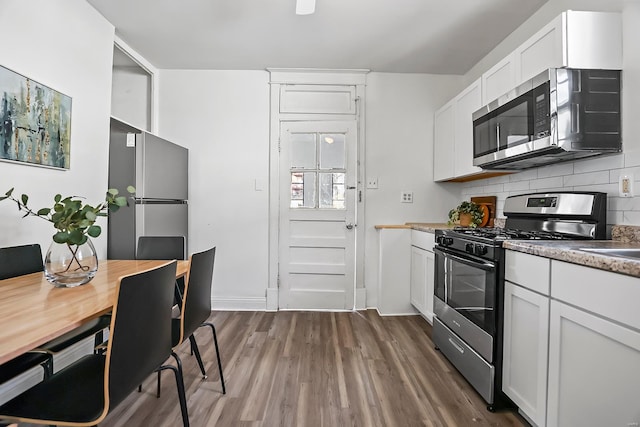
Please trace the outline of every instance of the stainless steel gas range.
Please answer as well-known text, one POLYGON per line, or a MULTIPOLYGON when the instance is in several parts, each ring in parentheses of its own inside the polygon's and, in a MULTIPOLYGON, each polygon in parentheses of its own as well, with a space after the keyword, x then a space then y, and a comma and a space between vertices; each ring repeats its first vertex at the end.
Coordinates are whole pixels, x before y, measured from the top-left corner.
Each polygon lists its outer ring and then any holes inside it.
POLYGON ((529 194, 507 197, 503 210, 506 217, 505 228, 458 228, 450 230, 436 230, 435 263, 435 285, 433 339, 436 346, 463 375, 488 404, 487 408, 491 411, 509 401, 502 393, 502 342, 504 290, 504 250, 501 243, 509 239, 531 240, 572 239, 606 239, 606 193, 588 192, 558 192, 529 194))

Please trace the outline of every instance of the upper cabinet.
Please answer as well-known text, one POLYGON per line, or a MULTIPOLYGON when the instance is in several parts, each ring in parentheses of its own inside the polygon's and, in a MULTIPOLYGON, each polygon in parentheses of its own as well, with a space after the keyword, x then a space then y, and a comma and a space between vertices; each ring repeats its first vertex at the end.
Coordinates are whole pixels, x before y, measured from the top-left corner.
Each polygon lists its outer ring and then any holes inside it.
POLYGON ((434 124, 434 181, 463 181, 494 176, 502 173, 497 171, 485 171, 473 165, 473 140, 472 113, 502 96, 509 100, 510 91, 522 83, 549 68, 622 69, 622 34, 621 17, 620 13, 600 12, 566 11, 561 14, 487 71, 477 80, 435 113, 434 124))
POLYGON ((480 168, 473 165, 473 142, 472 113, 482 106, 482 82, 478 79, 435 113, 434 124, 434 181, 441 181, 451 180, 457 177, 470 175, 482 172, 480 168))
POLYGON ((616 13, 574 11, 566 11, 544 27, 533 36, 515 50, 516 80, 517 85, 533 77, 548 68, 559 67, 595 69, 622 69, 622 34, 621 15, 616 13))
POLYGON ((454 147, 455 159, 454 166, 455 176, 463 176, 481 172, 482 169, 473 165, 473 140, 472 113, 482 106, 482 87, 481 80, 478 79, 457 96, 454 103, 454 147))
POLYGON ((455 160, 454 147, 454 100, 452 100, 436 111, 434 117, 434 162, 433 166, 434 176, 434 181, 451 179, 455 176, 454 165, 455 160))
POLYGON ((482 96, 483 104, 486 104, 513 89, 516 85, 516 55, 512 53, 512 54, 503 59, 482 75, 482 96))

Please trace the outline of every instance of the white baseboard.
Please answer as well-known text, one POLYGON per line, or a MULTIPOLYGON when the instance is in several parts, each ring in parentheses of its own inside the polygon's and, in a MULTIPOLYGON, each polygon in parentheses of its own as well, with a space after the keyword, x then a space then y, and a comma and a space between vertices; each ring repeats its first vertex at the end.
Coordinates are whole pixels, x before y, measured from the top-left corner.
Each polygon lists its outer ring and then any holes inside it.
POLYGON ((279 289, 277 288, 267 288, 266 293, 266 310, 269 311, 278 311, 278 307, 279 289))
POLYGON ((365 310, 366 308, 366 298, 367 292, 366 288, 356 288, 355 297, 355 309, 358 310, 365 310))
POLYGON ((216 298, 212 299, 212 309, 222 311, 266 311, 267 301, 266 296, 261 298, 216 298))
POLYGON ((416 311, 412 312, 395 312, 381 313, 379 309, 379 308, 376 307, 375 309, 381 317, 390 316, 409 316, 420 315, 420 313, 416 311))

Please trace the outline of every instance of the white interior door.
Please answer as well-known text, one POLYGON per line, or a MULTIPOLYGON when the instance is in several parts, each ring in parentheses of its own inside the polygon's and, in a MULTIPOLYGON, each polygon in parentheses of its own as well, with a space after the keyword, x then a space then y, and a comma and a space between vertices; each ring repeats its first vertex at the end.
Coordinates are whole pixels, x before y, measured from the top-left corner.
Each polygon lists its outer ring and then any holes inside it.
POLYGON ((357 121, 310 121, 306 122, 281 122, 280 133, 280 184, 279 265, 279 309, 339 310, 353 309, 355 286, 355 244, 357 141, 357 121))

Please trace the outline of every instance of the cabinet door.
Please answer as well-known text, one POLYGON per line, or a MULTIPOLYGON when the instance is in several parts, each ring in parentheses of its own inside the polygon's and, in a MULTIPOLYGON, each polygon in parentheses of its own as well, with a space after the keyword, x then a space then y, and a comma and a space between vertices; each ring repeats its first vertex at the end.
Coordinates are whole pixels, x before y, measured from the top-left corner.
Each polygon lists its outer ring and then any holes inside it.
POLYGON ((546 414, 547 362, 549 319, 549 298, 505 281, 504 322, 503 359, 503 390, 529 419, 539 426, 544 425, 546 414))
POLYGON ((543 70, 554 67, 561 67, 566 63, 565 53, 563 46, 563 27, 567 15, 563 13, 540 30, 515 50, 515 61, 519 64, 516 79, 516 86, 542 72, 543 70))
POLYGON ((483 170, 473 164, 473 127, 472 114, 482 106, 482 102, 481 79, 478 79, 455 98, 454 113, 454 149, 455 155, 454 166, 455 176, 458 177, 480 172, 483 170))
POLYGON ((426 293, 426 278, 427 260, 426 253, 428 252, 412 245, 411 250, 411 272, 410 283, 411 281, 410 296, 412 305, 422 313, 425 313, 426 293))
POLYGON ((633 330, 591 314, 556 301, 552 301, 550 315, 548 416, 547 426, 634 426, 640 424, 640 332, 633 330))
POLYGON ((429 322, 432 323, 434 314, 434 284, 435 276, 434 278, 435 266, 435 257, 434 252, 426 251, 426 266, 425 289, 425 309, 423 313, 429 322))
POLYGON ((432 252, 413 246, 411 248, 412 253, 411 258, 411 303, 431 323, 433 318, 433 304, 434 282, 434 268, 435 256, 432 252))
POLYGON ((454 103, 451 101, 435 113, 434 120, 434 155, 433 162, 434 180, 436 181, 449 179, 454 177, 454 103))
POLYGON ((514 61, 514 55, 512 54, 499 62, 482 75, 482 96, 481 103, 485 105, 495 100, 499 97, 505 94, 516 86, 516 61, 514 61))

